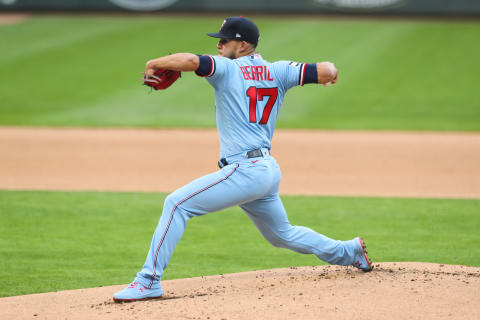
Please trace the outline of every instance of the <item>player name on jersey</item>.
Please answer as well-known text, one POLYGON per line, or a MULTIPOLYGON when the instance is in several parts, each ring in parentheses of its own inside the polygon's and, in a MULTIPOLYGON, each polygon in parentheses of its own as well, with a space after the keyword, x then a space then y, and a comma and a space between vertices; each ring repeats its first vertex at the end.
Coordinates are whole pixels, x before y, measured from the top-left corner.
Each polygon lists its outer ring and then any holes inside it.
POLYGON ((274 81, 274 80, 271 76, 270 72, 266 66, 240 66, 243 76, 245 80, 259 80, 270 81, 274 81))

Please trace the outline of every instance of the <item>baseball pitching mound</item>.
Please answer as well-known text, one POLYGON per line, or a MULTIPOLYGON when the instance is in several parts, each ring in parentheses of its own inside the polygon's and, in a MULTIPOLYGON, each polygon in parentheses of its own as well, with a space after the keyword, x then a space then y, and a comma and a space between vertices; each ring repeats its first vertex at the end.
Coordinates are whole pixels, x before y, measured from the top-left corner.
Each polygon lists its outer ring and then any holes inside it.
POLYGON ((115 286, 12 297, 0 299, 0 319, 198 319, 353 319, 480 319, 480 268, 461 266, 403 262, 399 263, 379 263, 371 273, 364 273, 351 267, 323 266, 268 270, 164 281, 165 298, 131 303, 113 303, 112 294, 125 286, 115 286))

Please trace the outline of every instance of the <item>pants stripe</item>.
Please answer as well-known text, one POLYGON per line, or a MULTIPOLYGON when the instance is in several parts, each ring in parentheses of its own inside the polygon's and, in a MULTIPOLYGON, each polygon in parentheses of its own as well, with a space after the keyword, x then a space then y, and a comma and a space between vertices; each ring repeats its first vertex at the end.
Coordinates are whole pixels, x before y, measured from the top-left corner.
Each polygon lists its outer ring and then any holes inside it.
POLYGON ((178 202, 173 208, 170 214, 170 217, 165 230, 159 243, 157 247, 154 259, 154 264, 153 271, 150 282, 147 288, 151 288, 156 274, 156 267, 158 254, 161 247, 168 231, 174 215, 176 209, 179 205, 197 195, 204 191, 205 191, 223 181, 227 180, 236 170, 239 166, 238 163, 229 174, 213 183, 195 192, 178 202))

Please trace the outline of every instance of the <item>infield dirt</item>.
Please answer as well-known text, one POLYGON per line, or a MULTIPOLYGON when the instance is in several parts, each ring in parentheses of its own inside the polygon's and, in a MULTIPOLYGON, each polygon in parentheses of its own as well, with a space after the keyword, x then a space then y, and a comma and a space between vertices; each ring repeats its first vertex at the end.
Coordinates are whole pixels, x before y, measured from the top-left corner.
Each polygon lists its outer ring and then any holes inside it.
POLYGON ((119 304, 112 301, 112 294, 124 286, 116 286, 30 295, 0 299, 0 318, 5 319, 208 319, 214 320, 234 319, 411 319, 480 319, 480 268, 419 263, 382 263, 375 265, 375 270, 367 274, 350 267, 325 266, 267 270, 233 274, 163 281, 165 296, 161 299, 119 304))
POLYGON ((29 18, 31 16, 27 14, 17 13, 0 13, 0 25, 5 25, 18 23, 23 21, 29 18))
MULTIPOLYGON (((480 133, 345 132, 294 130, 277 130, 273 142, 272 154, 280 164, 283 175, 280 192, 284 194, 369 196, 468 198, 480 199, 480 133)), ((178 130, 58 129, 14 128, 0 127, 0 153, 2 157, 0 164, 0 189, 135 191, 151 191, 170 192, 199 177, 218 169, 217 162, 219 155, 218 137, 215 130, 178 130)))
MULTIPOLYGON (((163 299, 124 304, 114 304, 111 295, 125 285, 11 297, 0 299, 0 319, 253 319, 480 319, 480 268, 420 263, 380 263, 368 274, 349 267, 324 266, 258 271, 226 275, 163 281, 165 295, 163 299)), ((480 198, 480 134, 470 133, 327 132, 317 131, 279 131, 276 135, 272 152, 281 165, 284 175, 281 192, 286 194, 480 198)), ((203 174, 216 170, 215 162, 218 156, 218 139, 215 130, 107 130, 0 128, 0 189, 170 191, 203 174)))

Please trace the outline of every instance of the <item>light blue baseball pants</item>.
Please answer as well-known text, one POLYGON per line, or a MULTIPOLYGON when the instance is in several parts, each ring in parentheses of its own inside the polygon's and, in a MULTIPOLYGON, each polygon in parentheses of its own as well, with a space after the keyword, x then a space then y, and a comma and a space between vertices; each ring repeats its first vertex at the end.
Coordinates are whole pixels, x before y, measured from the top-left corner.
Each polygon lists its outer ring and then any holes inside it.
POLYGON ((300 226, 291 226, 278 192, 281 178, 281 172, 276 160, 264 151, 262 157, 248 159, 243 155, 227 158, 229 164, 220 170, 197 179, 175 191, 166 198, 160 220, 153 236, 149 252, 141 272, 137 273, 136 281, 149 288, 160 286, 160 279, 172 256, 174 249, 181 238, 185 229, 187 220, 193 217, 202 215, 238 205, 243 209, 262 234, 273 246, 290 249, 303 254, 314 254, 320 259, 330 264, 349 265, 353 263, 355 247, 353 241, 339 241, 331 239, 308 228, 300 226))

